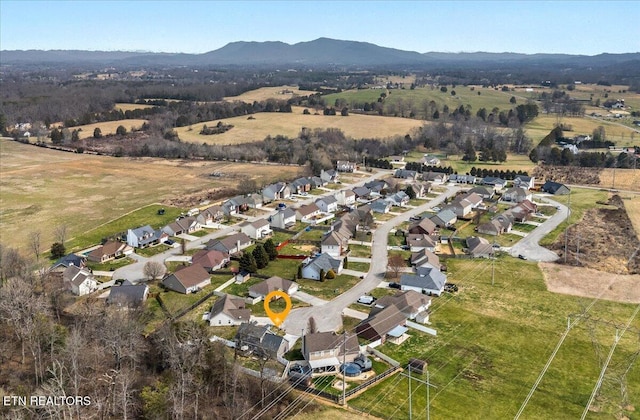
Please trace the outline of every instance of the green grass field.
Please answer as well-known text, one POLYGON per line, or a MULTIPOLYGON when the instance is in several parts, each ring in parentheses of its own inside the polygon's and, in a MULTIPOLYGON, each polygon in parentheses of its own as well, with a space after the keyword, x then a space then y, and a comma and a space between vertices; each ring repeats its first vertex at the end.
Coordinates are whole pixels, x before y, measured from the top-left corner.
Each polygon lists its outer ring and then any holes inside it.
MULTIPOLYGON (((546 291, 542 274, 536 264, 523 262, 509 257, 502 257, 496 262, 496 283, 492 287, 490 261, 448 260, 448 279, 461 287, 456 295, 446 294, 434 300, 430 325, 439 332, 435 337, 409 330, 411 338, 399 346, 387 342, 378 349, 404 364, 412 357, 424 359, 429 363, 430 381, 438 387, 430 390, 431 414, 435 418, 493 419, 514 417, 566 328, 567 316, 578 313, 590 303, 589 299, 550 293, 546 291)), ((589 324, 586 320, 570 332, 523 413, 523 418, 540 419, 579 418, 599 375, 599 362, 589 332, 593 330, 596 347, 605 355, 613 341, 615 328, 607 324, 589 324)), ((381 418, 408 419, 408 381, 404 378, 394 375, 348 403, 354 407, 381 418)), ((628 409, 618 411, 619 404, 625 406, 613 381, 629 364, 633 352, 638 350, 637 335, 628 331, 619 343, 610 365, 601 396, 594 405, 602 413, 591 413, 588 418, 611 418, 618 413, 633 417, 634 413, 628 409)), ((634 306, 599 300, 589 311, 594 316, 620 325, 630 319, 634 306)), ((640 399, 640 368, 635 364, 627 375, 628 401, 637 411, 637 403, 640 399)), ((413 411, 416 416, 424 416, 426 405, 426 389, 414 382, 413 411)), ((631 327, 640 329, 640 318, 635 318, 631 327)))
POLYGON ((362 280, 357 277, 341 274, 330 280, 326 280, 323 282, 307 279, 303 279, 297 280, 300 286, 300 290, 325 300, 331 300, 351 288, 362 280))

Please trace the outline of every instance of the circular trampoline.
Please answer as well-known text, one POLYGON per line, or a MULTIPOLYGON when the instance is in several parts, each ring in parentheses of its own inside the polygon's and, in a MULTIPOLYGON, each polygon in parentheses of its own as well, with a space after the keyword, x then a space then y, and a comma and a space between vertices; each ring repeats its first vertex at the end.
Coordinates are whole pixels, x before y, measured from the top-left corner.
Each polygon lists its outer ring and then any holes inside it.
POLYGON ((349 377, 355 377, 360 375, 361 373, 361 367, 354 363, 347 363, 343 365, 342 365, 340 371, 341 369, 341 373, 344 370, 345 375, 349 377))

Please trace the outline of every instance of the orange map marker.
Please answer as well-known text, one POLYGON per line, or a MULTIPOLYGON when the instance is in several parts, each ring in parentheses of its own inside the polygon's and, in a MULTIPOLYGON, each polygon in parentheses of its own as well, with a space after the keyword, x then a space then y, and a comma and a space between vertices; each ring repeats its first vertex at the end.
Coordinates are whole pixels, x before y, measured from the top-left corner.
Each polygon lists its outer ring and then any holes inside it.
POLYGON ((271 320, 276 327, 279 327, 284 321, 291 309, 292 304, 289 296, 286 292, 282 291, 275 291, 268 293, 264 300, 264 305, 265 311, 267 315, 271 320), (269 305, 271 301, 278 298, 283 298, 286 304, 285 309, 281 312, 275 312, 270 309, 269 305))

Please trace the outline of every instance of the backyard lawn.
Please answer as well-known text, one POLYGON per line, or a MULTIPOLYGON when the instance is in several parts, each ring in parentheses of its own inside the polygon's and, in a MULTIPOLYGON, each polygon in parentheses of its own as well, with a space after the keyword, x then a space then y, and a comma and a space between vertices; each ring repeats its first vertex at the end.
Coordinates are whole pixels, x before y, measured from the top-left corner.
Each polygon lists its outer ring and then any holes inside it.
MULTIPOLYGON (((547 291, 538 265, 504 256, 498 259, 495 266, 495 285, 492 286, 490 263, 483 261, 453 259, 448 261, 448 279, 460 287, 459 293, 435 298, 431 310, 431 327, 439 331, 436 337, 409 330, 411 337, 401 345, 386 343, 377 349, 404 364, 412 357, 428 361, 431 382, 437 386, 430 392, 431 412, 434 418, 461 418, 478 419, 513 418, 517 412, 566 328, 567 318, 588 308, 590 314, 617 325, 628 323, 636 306, 551 293, 547 291)), ((523 413, 525 418, 545 419, 556 418, 579 418, 599 375, 602 359, 597 356, 606 354, 613 341, 615 329, 612 325, 584 320, 569 333, 523 413)), ((605 381, 589 418, 612 418, 619 414, 632 418, 635 405, 628 402, 640 400, 640 366, 630 364, 630 356, 638 350, 637 335, 626 333, 620 340, 606 376, 612 382, 629 366, 626 381, 628 396, 627 403, 621 398, 619 385, 605 381)), ((398 376, 385 380, 348 404, 380 418, 407 418, 408 407, 407 378, 398 376)), ((426 408, 425 387, 420 387, 413 396, 413 413, 424 413, 426 408)), ((640 319, 636 317, 630 326, 640 330, 640 319)))
POLYGON ((326 300, 331 300, 357 284, 361 279, 357 277, 342 274, 333 279, 322 282, 308 279, 300 279, 297 281, 300 286, 301 291, 326 300))

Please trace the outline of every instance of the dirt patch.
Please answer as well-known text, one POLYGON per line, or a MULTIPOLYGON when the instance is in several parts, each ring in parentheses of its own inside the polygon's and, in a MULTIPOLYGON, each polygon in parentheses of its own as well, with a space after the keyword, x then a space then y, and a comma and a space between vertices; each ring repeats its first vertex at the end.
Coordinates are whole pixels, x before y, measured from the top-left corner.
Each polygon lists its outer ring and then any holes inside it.
POLYGON ((531 174, 540 180, 552 180, 556 182, 568 184, 596 185, 600 185, 601 180, 600 178, 601 168, 591 168, 569 167, 542 165, 537 165, 531 174))
MULTIPOLYGON (((568 228, 566 264, 576 266, 591 268, 608 273, 623 274, 640 274, 640 242, 627 213, 622 199, 617 195, 613 195, 606 204, 614 208, 597 208, 587 210, 580 222, 568 228)), ((558 262, 564 263, 565 257, 565 235, 560 235, 556 241, 550 248, 560 256, 558 262)))
POLYGON ((640 303, 640 275, 607 274, 590 268, 565 266, 553 263, 538 263, 542 270, 547 288, 551 292, 591 298, 596 298, 625 303, 640 303))
POLYGON ((317 249, 317 247, 313 245, 293 245, 294 248, 304 252, 311 252, 317 249))

